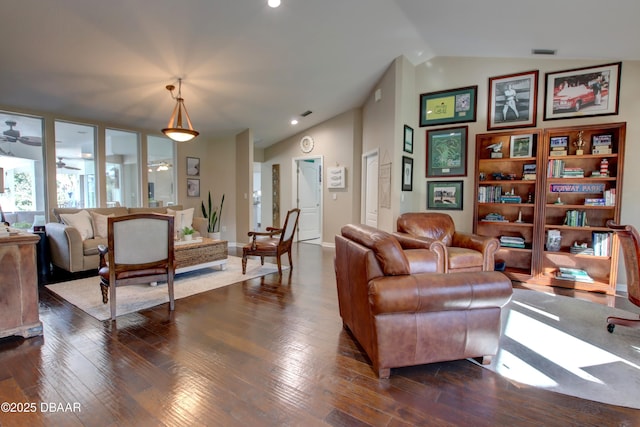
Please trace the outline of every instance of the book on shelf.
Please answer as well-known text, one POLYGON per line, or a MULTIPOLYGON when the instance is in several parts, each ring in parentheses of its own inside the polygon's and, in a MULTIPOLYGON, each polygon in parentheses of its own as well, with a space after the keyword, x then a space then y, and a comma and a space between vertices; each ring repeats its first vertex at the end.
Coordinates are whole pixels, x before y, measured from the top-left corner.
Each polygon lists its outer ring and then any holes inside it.
POLYGON ((524 238, 515 236, 500 236, 499 241, 500 241, 500 245, 504 247, 521 248, 525 248, 525 242, 524 238))
POLYGON ((562 173, 561 177, 566 178, 584 178, 584 171, 582 168, 576 167, 564 167, 562 173))
POLYGON ((594 250, 592 247, 588 247, 586 243, 580 244, 574 243, 570 248, 570 253, 572 254, 587 255, 594 255, 594 250))
POLYGON ((616 202, 616 188, 612 188, 604 191, 605 205, 608 206, 615 206, 616 202))
POLYGON ((536 164, 524 164, 523 167, 523 171, 522 180, 535 180, 536 178, 536 164))
POLYGON ((564 225, 578 227, 584 227, 588 226, 588 221, 586 215, 586 211, 576 210, 568 210, 565 215, 564 225))
POLYGON ((611 250, 612 232, 592 232, 592 244, 595 257, 596 256, 611 256, 611 250))
POLYGON ((604 198, 585 198, 584 205, 587 206, 606 206, 606 199, 604 198))
POLYGON ((556 278, 564 280, 578 281, 592 283, 594 281, 585 270, 579 269, 577 268, 559 267, 556 273, 556 278))
POLYGON ((486 217, 480 220, 483 222, 509 222, 503 215, 496 213, 490 213, 485 216, 486 217))
POLYGON ((500 197, 500 202, 503 203, 521 203, 522 201, 520 196, 510 195, 504 195, 500 197))
POLYGON ((550 156, 553 157, 566 156, 568 155, 567 150, 555 149, 554 149, 550 152, 550 156))

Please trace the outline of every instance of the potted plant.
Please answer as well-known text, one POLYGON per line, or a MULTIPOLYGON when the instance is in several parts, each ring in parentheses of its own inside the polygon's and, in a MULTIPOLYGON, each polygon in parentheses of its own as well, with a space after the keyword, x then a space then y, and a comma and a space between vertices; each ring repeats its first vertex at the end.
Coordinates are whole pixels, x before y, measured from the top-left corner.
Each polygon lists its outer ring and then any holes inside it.
POLYGON ((207 227, 208 237, 213 239, 220 240, 220 233, 221 215, 225 197, 224 193, 219 207, 213 207, 212 202, 211 192, 209 190, 208 195, 208 204, 206 208, 203 200, 201 206, 202 211, 203 215, 207 220, 207 227))
POLYGON ((185 226, 182 231, 183 237, 185 241, 189 241, 192 240, 195 230, 192 228, 188 226, 185 226))

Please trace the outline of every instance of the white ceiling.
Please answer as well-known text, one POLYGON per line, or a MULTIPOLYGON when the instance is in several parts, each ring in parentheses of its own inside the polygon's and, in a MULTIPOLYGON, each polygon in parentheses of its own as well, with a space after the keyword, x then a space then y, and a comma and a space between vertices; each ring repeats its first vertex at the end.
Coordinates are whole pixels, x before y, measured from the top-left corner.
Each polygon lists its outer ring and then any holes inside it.
POLYGON ((232 135, 251 127, 258 146, 267 146, 361 104, 395 57, 405 55, 415 64, 440 56, 530 57, 532 48, 557 49, 557 57, 608 60, 640 60, 640 3, 636 0, 540 0, 536 1, 500 0, 283 0, 280 9, 267 8, 265 0, 23 0, 3 2, 0 53, 0 105, 51 112, 89 121, 97 120, 122 126, 158 130, 165 127, 174 105, 165 86, 183 77, 183 96, 195 128, 206 138, 232 135), (289 126, 289 120, 308 110, 314 111, 296 127, 289 126))

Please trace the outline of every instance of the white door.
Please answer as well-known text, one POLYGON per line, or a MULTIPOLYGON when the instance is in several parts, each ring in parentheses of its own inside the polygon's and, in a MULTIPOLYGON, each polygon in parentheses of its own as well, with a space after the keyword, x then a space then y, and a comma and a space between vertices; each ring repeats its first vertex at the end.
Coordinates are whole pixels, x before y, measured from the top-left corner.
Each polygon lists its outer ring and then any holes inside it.
POLYGON ((378 153, 375 152, 370 154, 365 155, 364 162, 365 169, 364 174, 364 178, 365 188, 363 193, 364 195, 364 208, 365 216, 364 220, 365 224, 373 227, 377 227, 378 211, 378 153))
POLYGON ((319 159, 296 160, 298 172, 297 175, 298 190, 297 194, 298 204, 298 208, 301 210, 299 220, 299 230, 298 239, 299 241, 315 239, 319 239, 321 236, 321 164, 319 159))

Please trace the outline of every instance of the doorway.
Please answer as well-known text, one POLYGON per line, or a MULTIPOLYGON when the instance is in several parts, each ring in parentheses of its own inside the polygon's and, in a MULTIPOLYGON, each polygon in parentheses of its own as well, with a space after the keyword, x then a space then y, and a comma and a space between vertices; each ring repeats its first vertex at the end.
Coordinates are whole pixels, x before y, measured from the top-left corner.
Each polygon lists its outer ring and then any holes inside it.
POLYGON ((365 153, 362 158, 363 189, 361 202, 363 207, 362 222, 367 225, 377 228, 378 212, 378 181, 379 159, 378 149, 365 153))
POLYGON ((293 205, 300 209, 300 213, 298 229, 298 241, 303 241, 310 243, 321 244, 322 228, 322 156, 314 157, 294 158, 293 173, 295 174, 292 181, 293 199, 293 205))

